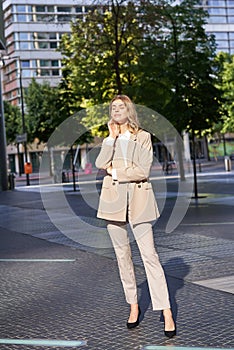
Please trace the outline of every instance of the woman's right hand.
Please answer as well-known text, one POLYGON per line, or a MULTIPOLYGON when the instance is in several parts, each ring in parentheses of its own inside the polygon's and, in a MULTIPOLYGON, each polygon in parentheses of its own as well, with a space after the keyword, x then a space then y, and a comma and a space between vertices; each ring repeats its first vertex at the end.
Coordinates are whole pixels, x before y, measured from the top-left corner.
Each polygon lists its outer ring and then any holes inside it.
POLYGON ((109 135, 109 136, 113 138, 117 138, 119 135, 119 125, 117 124, 111 119, 108 123, 109 135))

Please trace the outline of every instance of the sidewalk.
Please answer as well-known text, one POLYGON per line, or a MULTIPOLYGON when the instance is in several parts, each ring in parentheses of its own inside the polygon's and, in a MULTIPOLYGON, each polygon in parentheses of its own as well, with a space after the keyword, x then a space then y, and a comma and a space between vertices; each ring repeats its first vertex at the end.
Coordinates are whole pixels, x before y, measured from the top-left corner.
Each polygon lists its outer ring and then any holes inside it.
MULTIPOLYGON (((199 193, 205 195, 197 201, 192 201, 184 220, 174 232, 169 234, 163 231, 174 201, 173 194, 176 190, 176 181, 168 179, 168 197, 163 214, 155 228, 155 240, 160 258, 167 276, 173 310, 177 325, 178 335, 171 340, 167 340, 163 333, 163 324, 160 320, 160 312, 152 312, 145 275, 136 245, 132 243, 134 261, 139 291, 139 302, 142 310, 141 325, 131 332, 125 326, 129 310, 125 302, 113 249, 86 246, 63 235, 51 222, 44 209, 39 192, 30 188, 18 188, 14 191, 0 192, 0 233, 1 237, 0 256, 1 281, 0 288, 0 314, 1 330, 0 349, 44 349, 67 349, 70 342, 62 345, 62 341, 80 341, 80 348, 95 350, 131 350, 135 349, 156 350, 158 346, 228 348, 234 348, 232 331, 233 327, 233 243, 234 221, 233 217, 234 179, 233 172, 226 173, 220 168, 213 166, 204 170, 198 178, 199 193), (44 339, 43 345, 34 347, 25 341, 39 339, 44 339), (22 344, 1 344, 1 339, 18 339, 22 344), (60 340, 60 346, 50 347, 52 339, 60 340)), ((68 191, 65 196, 71 208, 81 219, 77 234, 93 235, 104 229, 103 223, 96 219, 95 209, 88 206, 79 192, 73 193, 68 191)), ((59 217, 64 218, 66 210, 61 203, 56 203, 59 217)), ((65 217, 64 224, 69 223, 69 217, 65 217)))
MULTIPOLYGON (((212 160, 213 161, 208 161, 201 159, 200 161, 196 159, 196 166, 197 172, 198 174, 202 173, 213 172, 219 172, 225 171, 225 165, 224 160, 220 160, 216 161, 212 160)), ((82 179, 89 178, 87 179, 92 178, 97 174, 98 170, 96 168, 92 169, 92 174, 85 174, 85 171, 81 170, 80 171, 75 173, 76 180, 78 178, 82 179)), ((17 173, 15 176, 16 184, 19 183, 25 182, 26 184, 26 175, 24 174, 23 173, 20 177, 17 173)), ((39 173, 34 173, 30 174, 30 179, 33 180, 39 180, 39 173)), ((69 174, 69 181, 71 184, 72 180, 72 173, 70 169, 69 174)), ((233 171, 234 169, 234 161, 231 161, 232 169, 233 171)))

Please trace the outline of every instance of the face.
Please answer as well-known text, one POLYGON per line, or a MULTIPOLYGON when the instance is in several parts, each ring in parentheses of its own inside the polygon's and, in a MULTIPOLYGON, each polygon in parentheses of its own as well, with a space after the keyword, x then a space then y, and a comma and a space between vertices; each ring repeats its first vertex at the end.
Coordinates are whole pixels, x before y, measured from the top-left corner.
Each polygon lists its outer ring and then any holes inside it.
POLYGON ((128 119, 128 113, 127 108, 123 101, 120 99, 116 99, 118 100, 113 101, 111 111, 111 117, 115 123, 122 124, 123 124, 127 123, 128 119))

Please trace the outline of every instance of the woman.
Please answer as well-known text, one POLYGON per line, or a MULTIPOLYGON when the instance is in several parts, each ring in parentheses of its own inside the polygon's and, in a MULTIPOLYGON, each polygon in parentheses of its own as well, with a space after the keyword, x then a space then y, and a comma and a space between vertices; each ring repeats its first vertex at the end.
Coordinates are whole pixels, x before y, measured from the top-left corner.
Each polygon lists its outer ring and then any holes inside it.
POLYGON ((103 140, 102 148, 96 160, 96 167, 106 170, 107 174, 104 178, 102 188, 97 217, 107 220, 107 228, 114 247, 119 269, 120 276, 127 301, 130 305, 130 315, 126 325, 130 329, 135 328, 139 323, 140 310, 137 299, 137 289, 126 224, 129 223, 139 248, 146 272, 152 302, 153 310, 163 310, 166 337, 172 338, 176 333, 175 325, 172 315, 164 272, 161 266, 154 244, 152 228, 152 224, 159 216, 158 210, 151 184, 148 179, 153 159, 151 137, 149 133, 140 129, 136 111, 133 102, 126 95, 118 95, 111 102, 110 107, 109 136, 103 140))

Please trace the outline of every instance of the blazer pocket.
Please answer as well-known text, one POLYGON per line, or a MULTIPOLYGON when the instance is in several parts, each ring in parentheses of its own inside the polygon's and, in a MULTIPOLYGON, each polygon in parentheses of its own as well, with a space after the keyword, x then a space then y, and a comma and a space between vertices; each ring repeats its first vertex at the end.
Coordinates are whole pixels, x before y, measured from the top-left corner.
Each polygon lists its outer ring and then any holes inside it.
POLYGON ((146 190, 152 190, 152 184, 148 182, 144 183, 143 184, 143 188, 146 190))

